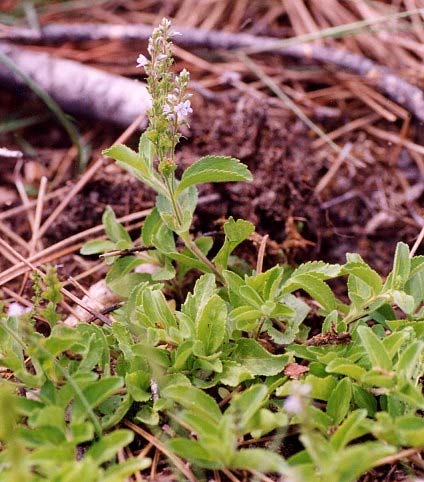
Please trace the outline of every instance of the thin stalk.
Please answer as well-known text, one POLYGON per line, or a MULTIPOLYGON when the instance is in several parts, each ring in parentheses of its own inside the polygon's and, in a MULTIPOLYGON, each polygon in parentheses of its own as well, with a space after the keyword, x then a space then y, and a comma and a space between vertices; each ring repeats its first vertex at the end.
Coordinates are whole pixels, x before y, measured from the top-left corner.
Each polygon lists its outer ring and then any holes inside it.
POLYGON ((175 196, 174 190, 172 186, 172 184, 167 176, 164 176, 165 183, 168 190, 169 197, 171 201, 173 207, 174 213, 177 219, 178 224, 181 226, 183 221, 183 215, 181 209, 175 196))
POLYGON ((183 241, 188 249, 201 261, 211 270, 224 286, 226 282, 220 271, 218 269, 203 253, 198 247, 193 240, 188 232, 180 234, 180 236, 183 241))

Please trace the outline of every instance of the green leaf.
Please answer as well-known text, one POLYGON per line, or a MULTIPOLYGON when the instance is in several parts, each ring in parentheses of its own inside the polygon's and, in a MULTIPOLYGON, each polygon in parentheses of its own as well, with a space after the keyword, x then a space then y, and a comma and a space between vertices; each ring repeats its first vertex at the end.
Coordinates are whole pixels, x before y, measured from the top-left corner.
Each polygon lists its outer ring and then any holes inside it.
POLYGON ((340 424, 345 417, 349 410, 352 393, 352 386, 351 382, 349 378, 346 377, 340 380, 332 392, 328 400, 327 407, 327 414, 333 418, 335 424, 340 424))
POLYGON ((333 460, 338 462, 333 467, 333 473, 335 472, 338 476, 337 480, 345 482, 355 482, 359 476, 366 472, 375 466, 378 465, 380 460, 396 452, 396 448, 381 442, 363 442, 363 443, 350 446, 345 449, 333 460))
POLYGON ((183 313, 190 317, 193 322, 195 322, 210 298, 216 293, 216 285, 215 276, 212 274, 203 274, 196 282, 193 292, 188 294, 186 300, 181 309, 183 313))
POLYGON ((91 255, 95 254, 102 253, 113 250, 115 247, 115 243, 108 240, 102 240, 98 239, 100 240, 95 240, 89 241, 84 244, 80 250, 80 254, 85 255, 91 255))
POLYGON ((178 234, 183 234, 188 232, 192 223, 193 214, 197 204, 198 194, 196 188, 193 186, 184 191, 178 200, 182 214, 182 219, 178 220, 174 210, 173 204, 170 198, 166 195, 159 194, 156 199, 156 206, 161 218, 168 228, 178 234))
POLYGON ((326 372, 331 373, 335 373, 340 374, 351 377, 355 380, 360 381, 365 372, 365 369, 357 364, 351 363, 350 360, 343 358, 334 358, 326 367, 326 372))
POLYGON ((154 326, 165 329, 169 334, 171 327, 177 328, 176 320, 173 312, 172 312, 164 295, 161 290, 155 290, 148 288, 143 291, 142 298, 143 310, 146 315, 154 326))
POLYGON ((380 293, 382 289, 382 284, 381 277, 372 269, 368 265, 364 263, 354 262, 348 262, 343 268, 342 272, 358 278, 363 282, 367 284, 371 289, 373 294, 375 295, 380 293))
POLYGON ((219 469, 223 466, 222 462, 202 446, 199 442, 183 438, 176 438, 168 442, 168 445, 174 453, 181 457, 198 466, 209 469, 219 469))
POLYGON ((421 341, 415 341, 408 346, 401 354, 397 363, 396 368, 397 372, 403 374, 407 379, 411 379, 415 376, 419 376, 421 370, 422 364, 421 359, 424 352, 424 343, 421 341))
POLYGON ((377 410, 377 401, 375 397, 370 393, 366 390, 358 385, 353 384, 352 388, 353 396, 354 401, 357 406, 366 410, 369 416, 373 416, 377 410))
POLYGON ((127 388, 128 392, 135 401, 140 402, 146 402, 151 399, 150 387, 151 375, 143 370, 138 370, 133 372, 126 374, 125 379, 125 384, 127 388))
POLYGON ((337 308, 337 301, 333 293, 327 284, 326 284, 320 279, 314 275, 310 274, 300 274, 290 278, 284 286, 283 291, 284 294, 290 293, 296 290, 301 289, 305 291, 313 298, 328 312, 329 312, 337 308))
POLYGON ((339 276, 341 271, 341 266, 338 264, 332 264, 326 263, 322 261, 313 261, 311 262, 303 263, 293 272, 292 276, 296 276, 302 274, 312 274, 317 278, 322 280, 329 279, 339 276))
POLYGON ((409 295, 402 291, 394 290, 392 292, 393 299, 396 304, 404 313, 408 314, 412 314, 415 308, 415 301, 413 296, 409 295))
POLYGON ((236 420, 241 434, 244 434, 246 427, 250 420, 263 405, 268 397, 268 391, 265 385, 256 384, 243 391, 243 392, 234 396, 229 407, 225 413, 233 416, 234 420, 236 420))
POLYGON ((124 429, 120 430, 118 429, 104 436, 90 447, 86 453, 86 456, 93 458, 99 465, 115 457, 118 451, 131 443, 134 437, 134 433, 129 430, 124 429))
MULTIPOLYGON (((88 404, 91 408, 95 408, 119 390, 123 385, 123 379, 120 377, 113 376, 109 377, 104 377, 88 385, 82 392, 86 404, 88 404)), ((74 402, 72 412, 72 417, 73 421, 78 422, 84 417, 87 416, 87 409, 85 405, 77 395, 74 402)))
POLYGON ((162 396, 178 403, 188 410, 189 410, 203 417, 212 423, 218 424, 222 416, 221 411, 216 401, 212 397, 196 387, 177 385, 173 385, 162 390, 162 396))
POLYGON ((185 170, 181 179, 176 192, 177 196, 190 186, 201 183, 210 182, 248 181, 252 181, 252 177, 247 167, 238 160, 234 158, 223 156, 216 156, 210 155, 200 159, 185 170))
POLYGON ((152 168, 153 162, 153 158, 155 153, 155 149, 154 145, 148 136, 147 132, 144 132, 140 138, 138 149, 138 153, 140 158, 142 159, 149 170, 152 168))
POLYGON ((147 247, 153 246, 163 253, 168 253, 176 251, 173 232, 165 225, 160 216, 157 208, 153 208, 151 212, 145 220, 142 230, 142 238, 143 244, 147 247))
POLYGON ((217 267, 222 270, 227 269, 228 259, 230 255, 238 245, 249 237, 255 229, 253 224, 247 221, 241 219, 234 221, 233 217, 230 217, 224 225, 225 240, 223 245, 213 260, 217 267))
POLYGON ((148 468, 151 464, 151 460, 148 458, 138 458, 134 457, 126 460, 117 464, 107 468, 102 476, 102 482, 116 482, 120 481, 125 480, 131 475, 138 472, 142 471, 148 468))
POLYGON ((273 355, 263 348, 256 340, 244 338, 239 340, 238 339, 232 358, 234 361, 242 365, 253 375, 265 375, 267 376, 276 375, 281 372, 290 359, 289 354, 273 355))
POLYGON ((123 226, 117 222, 115 214, 111 207, 107 206, 103 214, 102 218, 102 222, 104 226, 106 233, 111 241, 115 242, 122 241, 126 241, 128 244, 127 248, 132 246, 132 241, 130 236, 123 226))
POLYGON ((151 160, 147 159, 144 155, 140 155, 125 145, 117 144, 103 151, 103 154, 108 156, 116 160, 118 165, 149 186, 159 193, 166 194, 166 190, 162 183, 155 175, 151 167, 151 160))
POLYGON ((379 368, 388 371, 390 371, 392 367, 392 362, 382 342, 374 333, 371 329, 365 326, 358 326, 357 332, 366 351, 369 359, 371 363, 372 368, 379 368))
POLYGON ((411 260, 409 256, 409 249, 408 245, 402 242, 399 242, 396 249, 393 267, 392 271, 387 278, 385 283, 384 288, 389 289, 402 289, 404 285, 407 281, 410 275, 411 265, 411 260))
POLYGON ((283 457, 276 453, 269 450, 258 448, 254 448, 250 449, 242 449, 236 452, 236 453, 231 460, 231 468, 236 469, 258 470, 261 473, 268 473, 289 474, 291 471, 283 457))
POLYGON ((222 344, 226 333, 226 323, 227 311, 226 304, 222 298, 215 294, 208 301, 201 312, 196 324, 196 331, 197 339, 201 341, 205 355, 211 355, 218 351, 222 344))
POLYGON ((420 416, 406 415, 401 417, 397 418, 396 422, 396 427, 399 432, 400 437, 402 445, 406 446, 419 447, 423 448, 424 444, 424 419, 420 416))
POLYGON ((254 377, 248 369, 243 365, 239 363, 235 362, 231 360, 224 360, 223 363, 223 369, 221 374, 217 375, 217 379, 221 384, 226 385, 232 387, 236 387, 246 380, 253 379, 254 377))
MULTIPOLYGON (((330 397, 337 383, 335 376, 320 377, 310 374, 303 379, 304 383, 311 386, 311 391, 310 396, 315 399, 327 401, 330 397)), ((291 395, 295 382, 289 381, 282 386, 276 389, 276 396, 286 396, 291 395)))

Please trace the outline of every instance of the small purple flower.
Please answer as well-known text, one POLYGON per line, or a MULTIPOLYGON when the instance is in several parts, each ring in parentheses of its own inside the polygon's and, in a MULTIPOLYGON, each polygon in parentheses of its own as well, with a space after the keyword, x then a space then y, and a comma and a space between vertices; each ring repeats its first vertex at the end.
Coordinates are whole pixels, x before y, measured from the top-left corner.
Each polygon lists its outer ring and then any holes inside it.
POLYGON ((188 115, 192 113, 193 111, 191 107, 191 104, 189 100, 184 101, 178 104, 174 107, 174 111, 177 116, 177 120, 180 122, 184 121, 187 119, 188 115))
POLYGON ((142 54, 140 54, 137 59, 137 67, 145 67, 149 62, 149 60, 142 54))

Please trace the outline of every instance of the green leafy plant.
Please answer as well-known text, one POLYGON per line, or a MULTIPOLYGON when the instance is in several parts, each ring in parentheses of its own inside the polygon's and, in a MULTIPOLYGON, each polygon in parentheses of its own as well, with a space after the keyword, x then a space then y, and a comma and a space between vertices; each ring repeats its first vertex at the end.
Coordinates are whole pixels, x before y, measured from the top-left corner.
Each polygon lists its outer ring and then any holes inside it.
POLYGON ((246 470, 255 475, 275 473, 300 482, 353 482, 362 474, 396 456, 405 447, 417 452, 424 447, 423 397, 421 382, 424 370, 424 256, 410 256, 408 245, 398 243, 392 271, 385 280, 357 255, 348 253, 345 265, 312 262, 293 267, 281 264, 259 273, 245 263, 234 263, 234 250, 251 236, 255 226, 245 220, 228 219, 223 226, 224 241, 217 247, 209 236, 195 238, 190 231, 197 200, 197 185, 204 182, 250 181, 249 169, 234 158, 206 155, 179 175, 174 154, 180 137, 179 128, 187 122, 191 108, 187 89, 189 73, 171 74, 170 22, 164 19, 149 41, 150 60, 141 55, 137 63, 146 70, 152 100, 149 129, 141 136, 138 152, 123 145, 113 146, 105 152, 157 193, 156 204, 145 221, 139 240, 132 240, 109 207, 102 217, 108 240, 92 240, 81 249, 87 255, 102 253, 110 267, 106 279, 109 287, 123 298, 123 304, 114 311, 112 326, 80 323, 74 329, 63 325, 56 309, 61 297, 54 270, 43 280, 35 278, 34 312, 18 316, 3 314, 0 319, 0 358, 11 379, 0 388, 0 409, 1 480, 120 480, 149 466, 151 460, 130 458, 120 463, 115 454, 134 445, 133 433, 120 427, 124 418, 149 429, 166 449, 190 463, 196 478, 204 480, 217 470, 246 470), (300 447, 284 457, 280 452, 281 444, 295 436, 300 447), (344 301, 333 292, 328 281, 337 279, 338 286, 347 285, 344 301), (35 329, 37 318, 49 323, 48 334, 42 335, 35 329))

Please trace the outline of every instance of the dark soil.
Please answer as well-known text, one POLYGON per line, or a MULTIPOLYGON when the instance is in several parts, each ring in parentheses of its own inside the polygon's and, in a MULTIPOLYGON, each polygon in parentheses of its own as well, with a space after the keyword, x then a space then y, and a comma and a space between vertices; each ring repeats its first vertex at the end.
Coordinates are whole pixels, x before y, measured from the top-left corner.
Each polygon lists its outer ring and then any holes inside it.
MULTIPOLYGON (((405 221, 408 211, 402 204, 374 233, 366 233, 365 226, 381 210, 379 197, 396 195, 392 187, 393 170, 381 160, 375 159, 364 168, 358 169, 346 161, 320 199, 315 195, 314 189, 329 167, 329 158, 334 158, 334 152, 318 153, 311 148, 311 136, 306 126, 286 110, 274 108, 252 96, 234 93, 211 101, 195 96, 195 113, 178 153, 179 162, 185 167, 203 155, 214 153, 237 157, 247 164, 252 171, 254 179, 252 183, 230 183, 201 186, 201 194, 219 193, 219 201, 198 206, 195 228, 199 232, 218 231, 217 221, 230 216, 247 219, 256 225, 258 234, 267 234, 280 245, 289 262, 296 263, 313 259, 323 259, 330 262, 344 262, 346 252, 358 252, 382 274, 389 272, 395 246, 398 241, 412 242, 418 228, 405 221), (352 196, 343 202, 337 202, 338 197, 352 192, 352 196)), ((48 234, 49 244, 100 223, 106 205, 111 205, 119 217, 151 206, 154 200, 153 192, 111 164, 97 174, 73 200, 48 234)), ((417 167, 402 150, 404 172, 407 177, 418 176, 417 167)), ((369 139, 362 145, 359 132, 356 154, 359 158, 365 148, 376 148, 369 139)), ((53 209, 58 201, 50 201, 46 215, 53 209)), ((135 135, 132 141, 135 147, 137 141, 135 135)), ((15 228, 21 222, 15 219, 15 228)))

